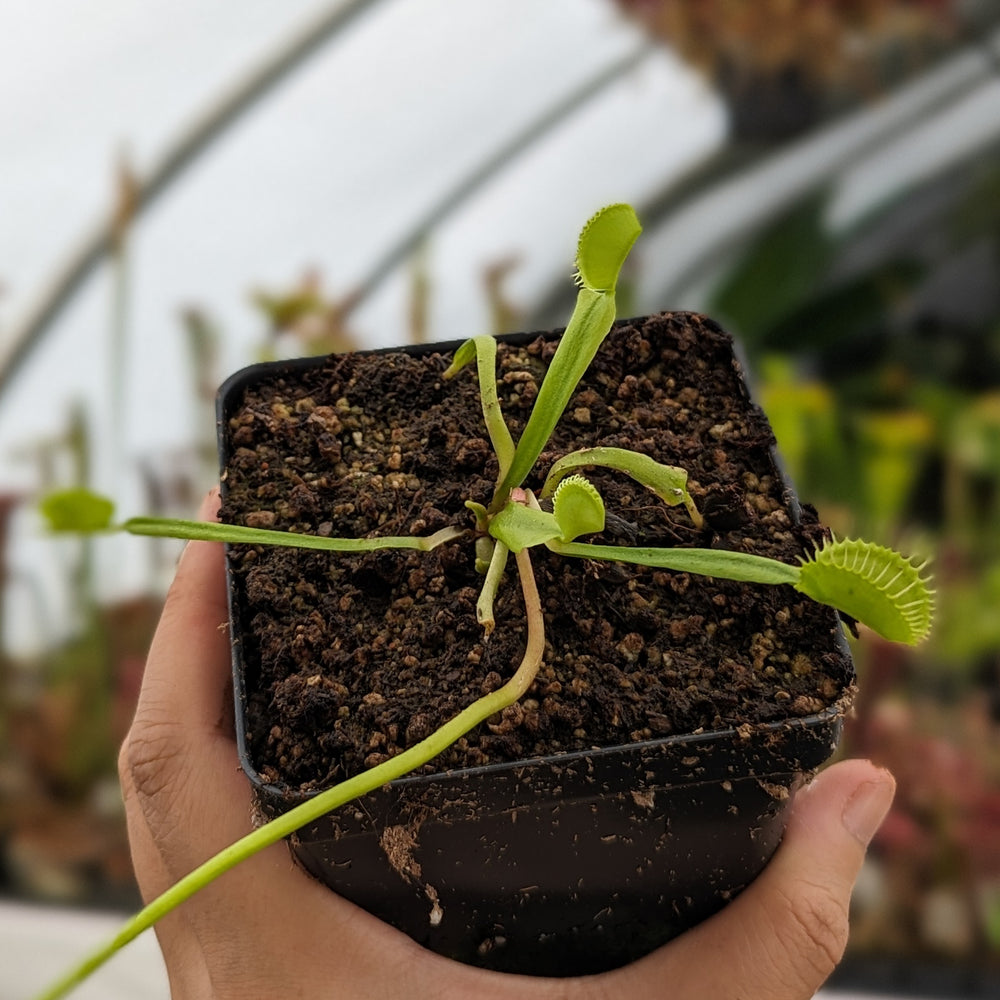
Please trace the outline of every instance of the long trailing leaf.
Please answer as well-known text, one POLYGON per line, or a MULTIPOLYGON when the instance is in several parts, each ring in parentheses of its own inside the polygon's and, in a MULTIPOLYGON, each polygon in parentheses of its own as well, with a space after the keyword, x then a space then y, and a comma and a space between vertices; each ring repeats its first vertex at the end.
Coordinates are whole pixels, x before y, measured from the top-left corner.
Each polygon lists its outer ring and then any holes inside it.
POLYGON ((445 379, 453 378, 475 355, 477 363, 477 374, 483 414, 488 434, 499 464, 499 481, 505 476, 511 464, 515 450, 513 439, 503 418, 498 397, 496 377, 496 361, 497 347, 495 339, 488 335, 480 335, 464 342, 455 353, 451 366, 442 374, 445 379))
POLYGON ((123 531, 133 535, 222 542, 238 544, 262 544, 296 548, 346 552, 367 552, 385 549, 408 549, 427 551, 465 535, 464 528, 446 527, 429 536, 388 536, 359 539, 332 537, 211 522, 151 517, 132 517, 119 524, 113 522, 114 504, 108 499, 83 487, 52 492, 40 501, 39 508, 53 532, 87 534, 123 531))

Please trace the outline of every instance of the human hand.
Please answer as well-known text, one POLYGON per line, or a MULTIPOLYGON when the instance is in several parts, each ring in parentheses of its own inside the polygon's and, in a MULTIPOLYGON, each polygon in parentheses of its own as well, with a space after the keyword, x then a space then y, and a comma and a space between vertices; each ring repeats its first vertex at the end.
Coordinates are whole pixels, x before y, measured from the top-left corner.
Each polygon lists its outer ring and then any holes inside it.
MULTIPOLYGON (((279 1000, 285 997, 396 1000, 466 1000, 471 996, 488 1000, 651 1000, 663 997, 709 1000, 807 1000, 839 961, 846 943, 848 900, 868 842, 891 804, 894 786, 891 776, 865 761, 846 761, 828 768, 797 795, 784 841, 771 863, 751 886, 720 913, 636 963, 603 975, 555 980, 504 975, 471 968, 437 956, 319 884, 295 866, 284 844, 273 845, 222 876, 155 925, 174 1000, 279 1000)), ((251 790, 239 767, 234 736, 222 547, 216 543, 192 542, 184 552, 150 652, 136 715, 119 758, 135 871, 144 899, 151 900, 204 860, 250 831, 251 790)), ((219 497, 211 495, 199 514, 204 520, 216 517, 219 497)))

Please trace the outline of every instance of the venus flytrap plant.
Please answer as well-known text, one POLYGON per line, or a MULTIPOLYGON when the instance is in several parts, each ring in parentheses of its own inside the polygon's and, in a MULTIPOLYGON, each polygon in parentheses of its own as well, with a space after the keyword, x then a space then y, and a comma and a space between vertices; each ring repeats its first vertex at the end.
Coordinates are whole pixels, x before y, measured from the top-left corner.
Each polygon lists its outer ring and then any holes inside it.
POLYGON ((499 465, 490 503, 465 502, 475 521, 469 529, 449 527, 425 537, 336 538, 212 523, 133 517, 116 525, 111 502, 78 489, 55 494, 43 501, 43 512, 54 530, 90 533, 122 532, 242 544, 266 544, 354 553, 396 548, 426 551, 474 535, 477 568, 485 575, 476 611, 487 639, 495 627, 493 604, 510 555, 514 554, 525 608, 528 637, 518 669, 502 687, 478 699, 422 741, 379 764, 332 787, 259 828, 195 870, 134 916, 120 932, 38 998, 57 1000, 131 940, 223 872, 325 814, 427 763, 467 732, 520 698, 530 688, 543 658, 545 639, 541 605, 531 565, 530 550, 542 545, 557 555, 591 560, 616 561, 760 584, 787 584, 807 596, 837 608, 894 641, 918 643, 929 631, 934 598, 920 567, 887 548, 856 540, 827 541, 797 566, 749 553, 713 549, 635 547, 577 542, 578 537, 599 534, 605 526, 605 505, 597 488, 577 470, 596 467, 624 473, 653 492, 667 506, 684 506, 696 531, 705 523, 688 489, 687 471, 621 448, 595 447, 572 452, 555 461, 536 496, 525 484, 579 382, 611 328, 615 315, 615 289, 619 271, 641 229, 633 211, 628 205, 613 205, 597 213, 583 229, 577 251, 579 293, 576 307, 556 351, 517 443, 502 416, 496 380, 496 343, 491 337, 475 337, 458 348, 444 378, 454 378, 474 357, 483 417, 499 465))

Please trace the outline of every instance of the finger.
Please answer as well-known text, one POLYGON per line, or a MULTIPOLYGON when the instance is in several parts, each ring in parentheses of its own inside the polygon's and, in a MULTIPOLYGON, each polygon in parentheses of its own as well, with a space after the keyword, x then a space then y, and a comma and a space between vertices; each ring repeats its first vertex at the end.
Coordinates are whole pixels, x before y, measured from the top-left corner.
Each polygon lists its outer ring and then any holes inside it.
MULTIPOLYGON (((210 979, 203 950, 184 910, 166 914, 157 922, 154 929, 168 974, 171 997, 209 996, 210 979)), ((173 881, 141 809, 137 807, 135 790, 128 769, 121 768, 122 795, 125 803, 129 844, 134 872, 144 902, 148 903, 167 889, 173 881)))
MULTIPOLYGON (((192 541, 184 552, 152 644, 136 716, 121 753, 120 768, 135 868, 145 899, 153 898, 206 859, 251 831, 251 791, 239 767, 233 735, 228 637, 218 626, 227 620, 221 545, 192 541)), ((176 996, 203 996, 208 969, 222 969, 226 982, 244 985, 243 996, 277 996, 287 984, 288 970, 274 956, 284 954, 299 965, 302 952, 311 955, 324 988, 338 978, 365 985, 366 995, 380 993, 391 979, 399 987, 394 995, 405 996, 415 965, 435 958, 404 936, 329 891, 296 868, 284 843, 270 847, 222 876, 156 925, 176 996)), ((198 516, 211 520, 218 510, 218 497, 210 496, 198 516)))
MULTIPOLYGON (((249 787, 239 770, 233 732, 223 553, 218 543, 190 542, 182 557, 150 650, 135 717, 121 753, 121 768, 135 791, 135 805, 140 809, 160 852, 171 881, 184 874, 210 854, 249 830, 249 787)), ((200 517, 211 520, 218 508, 218 494, 211 494, 202 507, 200 517)))
POLYGON ((847 942, 849 899, 868 844, 891 805, 895 784, 890 774, 865 761, 845 761, 828 768, 797 794, 783 843, 770 863, 752 885, 717 915, 635 965, 611 974, 635 997, 658 997, 668 983, 674 995, 771 1000, 805 1000, 812 997, 840 960, 847 942))
MULTIPOLYGON (((206 731, 214 735, 220 728, 231 731, 231 717, 221 711, 229 697, 229 668, 228 611, 226 599, 223 549, 221 543, 194 541, 187 544, 182 555, 151 646, 138 704, 137 721, 153 726, 167 724, 189 729, 196 738, 206 731)), ((216 520, 219 507, 218 491, 214 490, 204 499, 198 514, 199 520, 216 520)))

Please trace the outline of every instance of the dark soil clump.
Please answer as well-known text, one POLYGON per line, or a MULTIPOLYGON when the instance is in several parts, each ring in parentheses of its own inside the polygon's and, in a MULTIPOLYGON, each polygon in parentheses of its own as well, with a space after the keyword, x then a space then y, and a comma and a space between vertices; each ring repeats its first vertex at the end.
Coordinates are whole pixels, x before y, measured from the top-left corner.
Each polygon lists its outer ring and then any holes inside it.
MULTIPOLYGON (((327 786, 410 747, 482 694, 503 684, 520 662, 526 630, 516 570, 511 561, 497 600, 497 630, 486 643, 474 610, 482 578, 475 570, 471 535, 427 553, 394 550, 354 555, 233 546, 230 557, 237 588, 234 605, 246 663, 250 756, 265 780, 299 791, 327 786)), ((425 769, 435 771, 810 715, 835 702, 852 682, 851 664, 826 637, 840 626, 834 614, 786 587, 750 586, 649 569, 558 557, 539 547, 531 554, 545 611, 547 655, 528 697, 469 734, 425 769)), ((228 421, 230 455, 224 478, 223 521, 338 536, 429 534, 448 525, 473 528, 465 499, 488 503, 496 474, 471 365, 448 383, 441 378, 449 356, 392 353, 334 356, 292 377, 279 375, 250 388, 228 421)), ((689 470, 689 489, 706 516, 707 528, 696 531, 683 507, 670 508, 623 474, 589 471, 610 512, 605 532, 587 541, 666 546, 708 546, 772 555, 791 563, 810 550, 823 531, 810 508, 798 511, 772 461, 773 438, 764 416, 748 402, 729 337, 708 320, 691 314, 668 314, 617 325, 585 376, 527 486, 537 488, 554 459, 579 447, 624 446, 689 470)), ((554 334, 498 349, 500 406, 516 441, 555 348, 554 334)))

